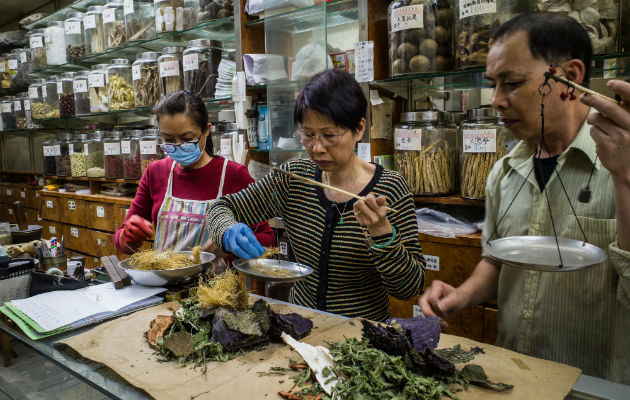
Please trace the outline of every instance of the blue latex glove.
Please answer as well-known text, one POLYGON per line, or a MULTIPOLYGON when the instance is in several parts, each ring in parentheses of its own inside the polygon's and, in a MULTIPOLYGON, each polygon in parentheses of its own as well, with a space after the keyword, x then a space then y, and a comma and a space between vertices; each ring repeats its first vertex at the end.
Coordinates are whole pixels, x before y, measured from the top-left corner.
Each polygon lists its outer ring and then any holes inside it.
POLYGON ((265 251, 265 250, 258 241, 250 227, 243 223, 238 223, 231 226, 223 235, 223 249, 227 252, 233 253, 236 257, 244 259, 250 259, 260 257, 265 251))

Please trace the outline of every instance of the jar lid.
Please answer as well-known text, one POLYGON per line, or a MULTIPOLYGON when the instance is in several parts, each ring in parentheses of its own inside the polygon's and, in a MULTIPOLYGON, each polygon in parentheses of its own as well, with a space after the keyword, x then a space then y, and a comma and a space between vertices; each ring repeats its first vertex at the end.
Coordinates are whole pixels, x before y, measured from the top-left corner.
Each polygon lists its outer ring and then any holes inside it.
POLYGON ((78 73, 74 72, 66 72, 61 74, 61 79, 65 80, 69 79, 73 79, 76 75, 78 73))
POLYGON ((64 26, 64 22, 62 21, 51 21, 46 25, 49 27, 62 27, 64 26))
POLYGON ((499 114, 497 110, 493 108, 489 107, 483 107, 469 110, 468 115, 468 119, 472 120, 481 119, 499 119, 499 114))
POLYGON ((45 30, 43 29, 36 29, 32 31, 31 36, 38 35, 45 35, 45 30))
POLYGON ((18 49, 12 49, 10 53, 12 54, 10 55, 18 55, 24 50, 20 48, 16 48, 18 49))
POLYGON ((144 135, 149 136, 156 136, 156 138, 159 132, 159 129, 155 128, 148 128, 150 129, 145 129, 143 132, 144 135))
POLYGON ((89 139, 101 139, 106 132, 107 131, 94 131, 89 133, 89 139))
POLYGON ((74 79, 83 78, 87 78, 89 71, 78 71, 80 72, 76 72, 74 79))
POLYGON ((105 8, 115 8, 122 7, 123 5, 123 0, 110 0, 109 2, 105 4, 105 8))
POLYGON ((52 77, 50 77, 47 79, 45 81, 46 84, 57 84, 58 78, 54 76, 52 77))
POLYGON ((401 113, 400 118, 401 122, 410 122, 441 121, 448 121, 449 119, 447 113, 442 111, 436 110, 424 110, 420 111, 401 113))
POLYGON ((83 141, 87 140, 88 136, 88 134, 84 133, 75 133, 74 136, 73 140, 78 141, 83 141))
POLYGON ((210 40, 208 39, 195 39, 187 42, 187 47, 200 47, 198 46, 210 47, 210 40))
POLYGON ((72 136, 70 133, 64 132, 62 133, 58 133, 57 136, 58 140, 71 140, 72 136))
POLYGON ((182 46, 171 46, 163 48, 162 53, 165 54, 174 54, 181 53, 183 52, 185 48, 182 46))
POLYGON ((136 59, 157 59, 161 54, 160 52, 148 51, 150 52, 145 52, 139 53, 136 55, 136 59))
POLYGON ((130 137, 137 138, 143 135, 144 131, 141 129, 136 129, 132 130, 125 130, 124 132, 124 136, 126 137, 130 137))
POLYGON ((116 59, 112 59, 110 62, 110 65, 127 65, 129 64, 129 60, 127 59, 120 58, 116 59))
POLYGON ((6 101, 13 101, 13 96, 8 95, 1 98, 3 99, 1 100, 6 101))
POLYGON ((120 131, 108 131, 110 132, 106 132, 104 135, 105 138, 118 139, 122 136, 122 132, 120 131))
POLYGON ((68 15, 66 19, 66 20, 74 18, 83 18, 84 16, 85 15, 81 12, 74 12, 69 14, 68 15))
POLYGON ((92 65, 91 70, 94 71, 102 71, 106 70, 106 68, 110 65, 108 64, 95 64, 97 65, 92 65))
POLYGON ((48 81, 47 80, 46 78, 38 78, 40 79, 36 79, 35 84, 44 84, 48 81))
POLYGON ((467 118, 467 113, 463 111, 450 111, 449 114, 450 120, 454 123, 458 125, 467 118))
POLYGON ((99 5, 95 5, 87 8, 87 13, 102 13, 103 7, 104 6, 99 5))
POLYGON ((20 92, 22 93, 18 93, 17 96, 19 98, 28 98, 29 96, 27 92, 20 92))

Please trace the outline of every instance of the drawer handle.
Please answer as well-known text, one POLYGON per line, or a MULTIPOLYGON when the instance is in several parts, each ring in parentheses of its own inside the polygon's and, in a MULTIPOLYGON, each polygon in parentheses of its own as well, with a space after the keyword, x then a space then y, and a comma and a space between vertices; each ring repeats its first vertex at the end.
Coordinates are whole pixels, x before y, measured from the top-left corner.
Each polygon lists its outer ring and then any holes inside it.
POLYGON ((104 239, 100 238, 98 238, 97 241, 97 245, 100 247, 105 247, 106 245, 106 241, 104 239))

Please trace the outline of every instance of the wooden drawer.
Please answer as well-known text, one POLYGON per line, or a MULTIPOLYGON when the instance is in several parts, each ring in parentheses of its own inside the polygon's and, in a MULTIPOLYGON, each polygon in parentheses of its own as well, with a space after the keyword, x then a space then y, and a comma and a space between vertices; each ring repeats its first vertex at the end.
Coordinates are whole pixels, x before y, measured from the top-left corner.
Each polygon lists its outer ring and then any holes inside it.
POLYGON ((64 224, 59 222, 46 220, 42 220, 40 223, 43 227, 42 238, 46 239, 50 239, 52 237, 56 237, 60 240, 63 234, 64 236, 64 244, 67 248, 68 244, 68 240, 65 235, 64 224))
POLYGON ((26 204, 26 207, 37 209, 39 206, 37 191, 37 189, 31 188, 24 188, 26 196, 25 200, 26 204))
POLYGON ((64 242, 66 248, 73 250, 90 254, 91 232, 87 229, 83 227, 64 224, 63 228, 64 242))
POLYGON ((9 205, 5 203, 0 203, 0 222, 9 222, 10 216, 8 211, 9 209, 9 205))
POLYGON ((92 255, 99 257, 113 255, 118 253, 114 244, 114 235, 110 233, 101 232, 97 231, 90 231, 90 242, 87 247, 89 248, 88 253, 92 255))
POLYGON ((59 198, 50 196, 41 195, 39 203, 40 203, 40 214, 44 219, 61 222, 61 214, 59 198))
POLYGON ((114 204, 85 201, 85 219, 89 228, 94 229, 114 232, 118 226, 116 219, 116 210, 114 204))
POLYGON ((17 219, 13 210, 13 209, 12 205, 9 204, 5 206, 7 207, 8 221, 12 224, 17 224, 17 219))
POLYGON ((25 209, 26 213, 27 223, 30 225, 42 225, 42 220, 39 214, 39 211, 30 208, 26 208, 28 209, 25 209))
POLYGON ((447 334, 465 337, 476 341, 483 342, 484 340, 484 307, 480 306, 474 306, 463 310, 452 317, 446 318, 446 322, 449 324, 448 328, 442 329, 442 332, 447 334))
POLYGON ((5 187, 5 201, 10 204, 14 203, 16 201, 21 200, 20 197, 19 188, 16 187, 12 185, 10 186, 5 187))
POLYGON ((498 332, 498 310, 493 308, 484 307, 484 316, 483 320, 484 324, 483 335, 483 339, 484 343, 488 343, 494 345, 496 341, 498 332))
POLYGON ((60 214, 61 220, 65 223, 73 225, 86 226, 87 224, 87 217, 85 211, 85 201, 77 199, 64 198, 59 198, 60 214))
POLYGON ((128 209, 129 211, 130 206, 126 205, 117 204, 116 206, 115 204, 115 219, 116 229, 123 224, 124 221, 127 215, 128 209))
POLYGON ((441 280, 455 287, 459 286, 471 275, 481 258, 481 248, 477 247, 447 244, 441 243, 420 241, 424 256, 427 256, 427 268, 425 271, 425 288, 429 287, 432 281, 436 279, 441 280))
POLYGON ((87 255, 86 258, 86 265, 85 267, 89 269, 101 267, 101 262, 100 257, 96 257, 89 255, 87 255))

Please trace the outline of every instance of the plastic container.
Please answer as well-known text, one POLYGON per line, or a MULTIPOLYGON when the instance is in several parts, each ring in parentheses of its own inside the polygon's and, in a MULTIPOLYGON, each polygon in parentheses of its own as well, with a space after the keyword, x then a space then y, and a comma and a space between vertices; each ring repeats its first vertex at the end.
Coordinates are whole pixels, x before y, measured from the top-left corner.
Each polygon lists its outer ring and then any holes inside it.
POLYGON ((69 60, 86 56, 86 49, 84 35, 83 22, 84 14, 80 12, 70 13, 64 23, 64 27, 66 47, 66 56, 69 60))
POLYGON ((19 70, 20 58, 20 49, 12 49, 7 58, 7 63, 11 85, 13 87, 23 84, 20 80, 23 75, 18 75, 19 70))
POLYGON ((109 105, 107 87, 107 68, 110 64, 98 64, 92 66, 91 70, 88 74, 88 86, 90 106, 90 112, 93 113, 107 112, 109 109, 109 105))
POLYGON ((74 135, 69 145, 69 151, 71 166, 71 177, 83 177, 87 176, 87 154, 89 153, 87 141, 88 135, 84 133, 74 135))
POLYGON ((107 68, 109 111, 123 110, 127 110, 135 108, 135 104, 132 75, 132 68, 127 59, 113 59, 107 68))
POLYGON ((127 42, 132 42, 140 40, 148 40, 155 37, 155 29, 154 6, 152 0, 124 0, 124 14, 127 42))
POLYGON ((73 83, 75 110, 76 115, 83 115, 91 113, 89 90, 88 85, 88 72, 84 71, 78 73, 74 78, 73 83))
POLYGON ((70 144, 72 139, 71 133, 60 133, 56 142, 55 143, 55 149, 54 153, 56 169, 56 176, 71 176, 71 161, 69 151, 70 144))
POLYGON ((180 46, 172 46, 163 48, 162 56, 158 57, 160 81, 160 92, 162 97, 170 93, 183 89, 182 56, 182 52, 184 51, 184 47, 180 46))
POLYGON ((8 55, 7 53, 0 55, 0 87, 3 88, 9 88, 11 87, 11 83, 9 70, 8 63, 8 55))
POLYGON ((431 72, 451 71, 454 66, 454 43, 453 10, 451 0, 430 0, 420 3, 410 0, 394 0, 388 7, 388 19, 390 71, 390 76, 431 72))
POLYGON ((455 28, 456 68, 485 67, 489 48, 488 44, 494 32, 500 25, 521 13, 532 11, 532 2, 521 2, 510 0, 497 0, 499 1, 478 3, 455 1, 456 21, 455 28))
POLYGON ((132 71, 134 87, 135 101, 136 107, 144 107, 157 105, 160 99, 159 80, 160 82, 159 74, 158 59, 162 53, 156 52, 145 52, 137 54, 136 59, 132 66, 132 71))
POLYGON ((16 53, 18 54, 19 61, 18 72, 16 77, 14 81, 19 85, 32 83, 35 80, 30 75, 32 72, 32 65, 30 49, 26 48, 16 49, 16 53))
POLYGON ((152 162, 163 158, 163 153, 159 146, 157 142, 158 134, 158 129, 146 129, 143 133, 139 140, 140 153, 141 165, 141 171, 143 174, 148 165, 152 162))
POLYGON ((35 82, 29 85, 28 94, 30 101, 31 114, 33 118, 38 119, 44 118, 44 98, 42 92, 42 86, 45 86, 45 79, 36 79, 35 82))
POLYGON ((509 130, 505 129, 500 121, 498 112, 491 108, 480 108, 468 111, 469 118, 461 123, 458 137, 460 153, 460 193, 462 197, 473 199, 485 199, 485 186, 486 180, 494 164, 514 147, 518 140, 513 139, 512 134, 509 130))
POLYGON ((449 120, 447 112, 431 110, 416 112, 402 113, 400 117, 401 122, 396 125, 394 131, 395 157, 396 170, 403 175, 409 184, 413 193, 419 195, 442 195, 453 193, 457 187, 457 151, 456 146, 457 128, 449 120))
POLYGON ((238 136, 238 129, 236 123, 228 122, 230 123, 223 123, 219 122, 212 125, 210 139, 211 137, 213 148, 215 153, 230 160, 234 160, 233 154, 232 139, 235 135, 238 136))
POLYGON ((221 48, 211 48, 212 42, 207 39, 198 39, 189 41, 186 48, 183 53, 184 89, 196 94, 204 98, 214 98, 215 89, 218 77, 218 67, 221 60, 222 52, 221 48))
POLYGON ((45 29, 36 29, 33 30, 29 39, 29 46, 31 55, 32 65, 33 70, 37 70, 42 69, 47 67, 47 63, 45 43, 45 29))
POLYGON ((16 129, 16 117, 14 113, 14 96, 4 96, 0 103, 1 117, 2 121, 3 131, 14 130, 16 129))
POLYGON ((26 111, 25 111, 23 103, 25 99, 28 99, 28 94, 24 92, 25 93, 19 93, 14 99, 14 105, 13 107, 15 115, 16 123, 16 129, 27 129, 28 127, 26 116, 26 111))
POLYGON ((233 16, 233 0, 199 0, 199 22, 202 22, 211 20, 227 18, 233 16))
POLYGON ((101 53, 105 51, 105 39, 102 16, 103 7, 99 5, 97 6, 89 6, 84 16, 83 24, 84 26, 84 36, 86 48, 86 54, 90 55, 91 54, 101 53))
POLYGON ((46 79, 45 83, 42 87, 42 93, 44 101, 43 104, 43 118, 60 118, 60 105, 58 91, 59 88, 57 78, 55 77, 50 78, 46 79))
POLYGON ((74 72, 68 72, 61 74, 58 80, 57 90, 58 90, 59 98, 60 116, 73 116, 76 114, 75 109, 74 80, 74 79, 77 74, 74 72))
POLYGON ((59 65, 67 63, 65 38, 64 21, 50 21, 45 31, 46 60, 48 65, 59 65))
POLYGON ((106 178, 121 179, 124 177, 123 168, 123 157, 121 153, 121 145, 122 131, 112 131, 106 133, 103 139, 104 158, 105 176, 106 178))
POLYGON ((29 135, 22 133, 12 134, 8 133, 3 135, 3 145, 5 169, 9 171, 32 171, 32 156, 30 150, 30 140, 29 135))
POLYGON ((105 48, 110 49, 122 46, 126 43, 126 35, 123 4, 122 0, 115 0, 108 3, 104 6, 102 14, 104 35, 105 35, 105 48))
POLYGON ((121 152, 123 159, 123 179, 138 180, 142 177, 142 170, 141 165, 142 165, 139 142, 144 133, 144 130, 130 130, 124 132, 124 135, 121 141, 121 152))
POLYGON ((42 145, 43 163, 43 173, 46 175, 56 175, 56 162, 55 157, 61 155, 60 144, 58 143, 59 139, 59 134, 58 138, 45 141, 42 145))
POLYGON ((33 121, 31 104, 31 100, 29 96, 23 100, 23 107, 25 112, 27 127, 28 129, 32 129, 41 128, 41 126, 33 121))
POLYGON ((197 0, 155 0, 154 4, 156 29, 156 33, 161 33, 179 31, 197 26, 198 11, 199 11, 197 0))
POLYGON ((87 142, 86 167, 87 177, 101 177, 105 176, 104 163, 103 138, 107 131, 99 131, 101 130, 89 133, 87 142))

